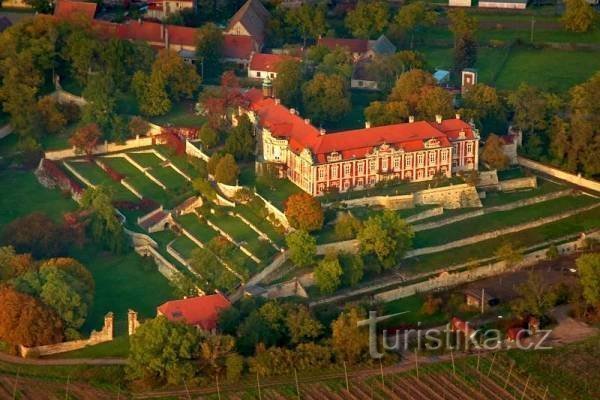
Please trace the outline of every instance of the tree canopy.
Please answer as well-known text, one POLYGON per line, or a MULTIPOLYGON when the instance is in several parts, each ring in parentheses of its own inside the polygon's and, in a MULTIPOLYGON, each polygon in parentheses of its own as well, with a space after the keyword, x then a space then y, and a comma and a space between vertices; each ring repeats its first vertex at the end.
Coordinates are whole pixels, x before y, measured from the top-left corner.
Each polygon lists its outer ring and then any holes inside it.
POLYGON ((348 12, 344 23, 355 38, 371 39, 381 34, 388 25, 389 21, 389 8, 386 2, 382 1, 369 1, 359 0, 354 10, 348 12))
POLYGON ((312 231, 320 229, 323 226, 324 216, 323 210, 320 202, 311 195, 303 192, 290 195, 284 204, 285 214, 289 222, 292 227, 308 231, 312 231))
POLYGON ((347 83, 342 77, 336 74, 332 75, 327 75, 323 73, 317 73, 312 79, 304 84, 302 90, 304 107, 309 117, 315 121, 326 122, 333 122, 339 120, 349 112, 351 108, 350 96, 347 83))
POLYGON ((303 230, 297 230, 286 236, 286 241, 289 251, 290 258, 295 265, 301 267, 308 266, 312 264, 316 255, 316 240, 303 230))

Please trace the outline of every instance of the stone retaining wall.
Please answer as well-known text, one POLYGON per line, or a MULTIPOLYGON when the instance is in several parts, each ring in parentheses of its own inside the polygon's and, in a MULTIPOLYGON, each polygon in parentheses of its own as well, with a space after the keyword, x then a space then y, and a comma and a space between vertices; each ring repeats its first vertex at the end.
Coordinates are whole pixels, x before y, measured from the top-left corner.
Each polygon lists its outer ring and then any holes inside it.
MULTIPOLYGON (((378 196, 374 196, 345 200, 341 201, 342 204, 349 208, 368 206, 378 206, 394 210, 414 208, 414 196, 410 194, 408 195, 400 195, 378 196)), ((330 204, 326 204, 327 207, 330 204)))
POLYGON ((281 223, 283 227, 287 230, 291 229, 291 227, 288 220, 284 213, 275 206, 270 202, 255 191, 254 190, 254 194, 258 197, 264 202, 268 212, 272 215, 281 223))
MULTIPOLYGON (((375 301, 387 302, 419 293, 455 286, 496 275, 512 270, 517 270, 534 264, 545 259, 548 248, 544 248, 525 255, 519 263, 513 267, 506 266, 506 262, 502 261, 488 264, 488 265, 465 271, 450 273, 445 273, 429 280, 383 292, 374 296, 375 301)), ((579 250, 585 246, 580 238, 576 240, 563 244, 557 246, 560 254, 571 254, 579 250)), ((592 237, 599 238, 600 234, 596 232, 588 236, 592 237)))
POLYGON ((404 219, 408 223, 413 223, 418 221, 436 216, 443 215, 444 211, 443 207, 435 207, 424 211, 417 214, 412 215, 404 219))
POLYGON ((498 187, 500 191, 510 191, 529 188, 537 188, 537 180, 535 176, 527 176, 529 177, 524 177, 505 180, 499 182, 498 187))
POLYGON ((217 181, 217 186, 222 193, 228 198, 233 198, 237 192, 244 188, 241 186, 228 185, 218 182, 217 181))
POLYGON ((286 262, 289 257, 289 251, 284 251, 277 255, 273 261, 265 268, 261 271, 250 278, 245 286, 254 286, 258 284, 264 280, 267 276, 271 275, 274 271, 278 269, 286 262))
POLYGON ((218 232, 218 233, 226 238, 232 243, 238 247, 244 253, 254 261, 258 264, 262 261, 246 248, 238 242, 231 236, 215 224, 209 220, 205 219, 206 223, 212 228, 218 232))
POLYGON ((210 158, 211 157, 206 154, 203 151, 188 140, 186 140, 185 143, 185 150, 186 154, 188 154, 194 157, 199 158, 207 162, 208 162, 210 158))
POLYGON ((9 124, 7 124, 1 127, 0 128, 0 139, 2 139, 7 136, 13 132, 13 129, 11 125, 9 124))
MULTIPOLYGON (((137 137, 137 138, 128 140, 123 144, 110 143, 106 141, 95 148, 93 152, 94 155, 116 152, 121 152, 140 147, 150 146, 155 144, 156 138, 152 137, 137 137)), ((62 159, 80 156, 80 154, 76 153, 74 147, 69 149, 65 149, 45 152, 45 158, 52 160, 60 160, 62 159)))
POLYGON ((518 163, 522 166, 530 169, 535 170, 554 177, 585 188, 598 192, 600 192, 600 183, 596 181, 582 177, 581 174, 575 175, 571 173, 563 171, 557 168, 534 161, 520 156, 518 158, 518 163))
POLYGON ((439 205, 446 209, 467 208, 482 207, 482 205, 475 187, 467 184, 459 184, 455 185, 447 186, 419 191, 414 193, 414 203, 418 205, 430 205, 432 204, 439 205))
POLYGON ((146 245, 142 246, 137 246, 134 248, 137 253, 143 256, 151 256, 154 260, 158 268, 158 271, 170 281, 174 281, 176 279, 181 276, 181 272, 171 263, 167 260, 157 251, 151 246, 146 245))

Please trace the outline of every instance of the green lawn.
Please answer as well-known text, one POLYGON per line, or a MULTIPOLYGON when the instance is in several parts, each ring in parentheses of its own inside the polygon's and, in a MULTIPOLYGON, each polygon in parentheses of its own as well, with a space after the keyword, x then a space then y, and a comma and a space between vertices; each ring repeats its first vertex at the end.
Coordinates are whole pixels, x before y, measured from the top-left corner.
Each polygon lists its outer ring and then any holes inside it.
POLYGON ((32 171, 12 170, 0 170, 0 227, 15 219, 26 215, 33 212, 41 212, 46 214, 58 221, 62 220, 62 216, 65 212, 69 212, 77 209, 77 204, 67 195, 58 190, 53 190, 47 189, 40 185, 32 171))
POLYGON ((531 229, 480 242, 475 244, 444 251, 403 260, 400 267, 408 271, 417 273, 435 270, 493 256, 495 252, 502 243, 509 243, 518 248, 526 248, 549 240, 558 239, 565 236, 576 234, 600 227, 600 209, 596 208, 559 221, 531 229))
POLYGON ((191 213, 178 217, 178 222, 197 239, 206 244, 211 240, 219 235, 217 231, 216 231, 206 224, 206 222, 199 219, 197 215, 191 213))
POLYGON ((164 184, 171 190, 181 190, 189 186, 189 182, 180 174, 172 168, 161 164, 164 162, 153 153, 127 153, 130 157, 144 168, 149 168, 148 172, 164 184))
POLYGON ((266 186, 258 182, 255 184, 257 192, 280 210, 284 210, 283 204, 288 197, 294 194, 302 192, 300 188, 287 179, 275 179, 272 183, 272 187, 266 186))
POLYGON ((543 202, 507 211, 492 213, 447 225, 438 228, 417 232, 413 241, 415 248, 419 248, 440 245, 453 241, 462 239, 479 234, 505 228, 524 223, 530 222, 567 211, 587 206, 598 202, 598 200, 589 196, 581 195, 579 196, 569 196, 543 202))
POLYGON ((249 250, 253 254, 260 259, 266 261, 276 254, 277 250, 268 242, 260 239, 257 233, 253 230, 240 219, 223 213, 219 215, 209 215, 207 218, 213 223, 232 237, 239 243, 249 250))
MULTIPOLYGON (((119 183, 111 179, 109 175, 96 164, 92 162, 82 161, 69 161, 69 165, 75 169, 80 174, 94 185, 103 185, 109 187, 113 191, 115 200, 137 201, 138 199, 132 192, 119 183)), ((66 173, 70 173, 68 170, 64 169, 66 173)))
POLYGON ((243 205, 236 205, 235 211, 251 223, 256 227, 263 233, 269 237, 273 242, 281 246, 285 243, 285 239, 283 234, 279 231, 265 218, 255 213, 250 207, 243 205))
POLYGON ((176 238, 174 242, 171 245, 171 247, 186 259, 190 259, 193 251, 199 248, 195 243, 185 236, 181 236, 176 238))
POLYGON ((558 191, 567 189, 569 187, 552 182, 544 179, 538 178, 538 187, 534 189, 525 189, 512 192, 486 192, 486 198, 481 200, 484 207, 489 207, 506 204, 525 199, 558 191))
POLYGON ((171 111, 165 115, 151 118, 151 122, 158 125, 165 126, 172 125, 170 126, 189 127, 200 127, 205 123, 206 119, 203 117, 195 114, 194 109, 194 102, 189 101, 185 101, 173 105, 171 111))
POLYGON ((548 91, 563 92, 589 79, 594 73, 600 69, 600 53, 589 51, 569 51, 550 49, 529 49, 515 48, 501 72, 496 82, 497 89, 516 89, 523 81, 548 91))
POLYGON ((130 345, 129 340, 129 336, 125 334, 114 338, 112 342, 107 342, 92 346, 85 347, 85 348, 48 357, 47 358, 109 358, 127 357, 130 345))

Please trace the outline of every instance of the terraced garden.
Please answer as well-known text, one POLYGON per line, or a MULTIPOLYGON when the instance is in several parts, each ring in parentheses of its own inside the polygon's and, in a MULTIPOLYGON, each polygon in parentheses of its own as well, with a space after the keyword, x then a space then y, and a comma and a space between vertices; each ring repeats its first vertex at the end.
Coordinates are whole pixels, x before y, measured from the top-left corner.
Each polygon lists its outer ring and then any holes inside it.
POLYGON ((132 192, 118 182, 114 181, 107 173, 94 162, 80 161, 69 161, 68 164, 82 176, 94 185, 103 185, 109 187, 113 191, 115 200, 132 201, 139 200, 132 192))

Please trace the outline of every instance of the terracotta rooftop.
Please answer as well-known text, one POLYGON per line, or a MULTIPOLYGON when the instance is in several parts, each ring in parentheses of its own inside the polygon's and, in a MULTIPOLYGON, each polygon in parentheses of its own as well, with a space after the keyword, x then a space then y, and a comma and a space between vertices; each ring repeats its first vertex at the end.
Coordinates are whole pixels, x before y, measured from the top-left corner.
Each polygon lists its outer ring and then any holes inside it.
POLYGON ((294 59, 294 57, 287 55, 267 54, 259 53, 255 53, 252 57, 250 62, 249 69, 258 71, 277 72, 277 68, 279 63, 283 61, 294 59))
POLYGON ((264 39, 266 27, 270 17, 270 14, 263 5, 260 0, 248 0, 233 16, 230 20, 226 31, 230 34, 241 34, 234 31, 234 26, 239 22, 245 29, 255 40, 260 41, 264 39))
POLYGON ((217 294, 195 297, 185 299, 169 301, 159 306, 158 309, 159 314, 163 315, 169 320, 175 322, 182 321, 190 325, 197 326, 207 331, 211 331, 217 327, 218 316, 221 311, 229 308, 231 304, 227 298, 219 292, 217 294))
POLYGON ((427 142, 432 140, 442 147, 451 147, 450 140, 460 137, 460 132, 464 132, 466 138, 475 138, 470 125, 462 120, 456 119, 443 120, 440 124, 426 121, 418 121, 411 123, 404 123, 368 128, 321 134, 319 129, 293 111, 271 98, 264 98, 260 90, 254 88, 245 93, 251 108, 257 114, 262 126, 266 128, 276 137, 288 139, 291 150, 298 154, 306 148, 310 150, 318 163, 325 163, 328 154, 335 152, 341 153, 342 159, 362 158, 375 147, 385 144, 408 151, 414 151, 424 149, 427 142))
POLYGON ((369 45, 368 40, 362 39, 354 39, 332 38, 320 38, 317 43, 326 47, 333 50, 337 47, 347 48, 349 52, 356 53, 364 53, 368 51, 368 47, 369 45))
POLYGON ((56 5, 54 11, 54 16, 63 19, 72 18, 76 16, 82 16, 91 21, 94 17, 96 12, 97 4, 93 2, 76 1, 66 0, 59 0, 56 5))
POLYGON ((249 36, 225 34, 223 36, 223 57, 227 59, 238 59, 249 60, 253 52, 257 51, 258 47, 256 42, 249 36))

